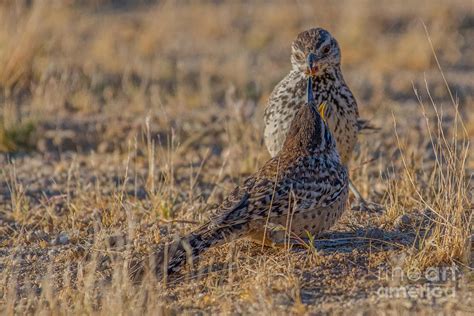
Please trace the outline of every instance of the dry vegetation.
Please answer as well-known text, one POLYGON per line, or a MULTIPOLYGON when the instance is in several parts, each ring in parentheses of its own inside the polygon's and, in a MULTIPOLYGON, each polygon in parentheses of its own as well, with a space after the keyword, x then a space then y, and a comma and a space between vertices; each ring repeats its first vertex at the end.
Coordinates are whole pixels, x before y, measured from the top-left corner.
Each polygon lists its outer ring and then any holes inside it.
POLYGON ((468 313, 474 309, 471 244, 473 158, 468 144, 474 140, 474 10, 470 0, 405 2, 401 1, 304 1, 292 2, 176 1, 50 1, 3 1, 0 7, 0 153, 0 240, 0 312, 5 313, 79 313, 126 314, 190 312, 247 313, 337 313, 368 312, 468 313), (288 250, 263 249, 245 240, 212 250, 200 263, 199 270, 165 286, 150 276, 141 286, 129 283, 127 267, 131 256, 149 254, 157 243, 197 226, 232 187, 269 159, 262 141, 262 114, 268 94, 289 68, 289 44, 299 31, 318 24, 330 30, 342 46, 344 75, 359 101, 361 115, 381 127, 380 132, 362 135, 351 169, 352 177, 365 196, 385 207, 384 214, 370 214, 348 211, 333 230, 316 240, 313 248, 288 250), (412 286, 408 279, 378 278, 380 271, 424 269, 456 266, 456 276, 438 285, 423 278, 417 284, 456 288, 456 295, 437 298, 397 299, 376 296, 380 286, 412 286))

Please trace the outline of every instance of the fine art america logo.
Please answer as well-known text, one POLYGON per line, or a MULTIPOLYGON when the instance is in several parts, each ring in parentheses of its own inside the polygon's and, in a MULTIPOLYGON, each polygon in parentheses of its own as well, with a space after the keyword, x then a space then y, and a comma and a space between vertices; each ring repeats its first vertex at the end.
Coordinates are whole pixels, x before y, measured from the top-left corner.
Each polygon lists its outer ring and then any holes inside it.
POLYGON ((452 285, 447 285, 451 282, 455 282, 458 271, 456 267, 451 267, 431 267, 422 272, 419 268, 413 268, 406 271, 399 267, 397 267, 389 271, 384 269, 379 269, 378 274, 378 280, 383 281, 388 281, 389 285, 381 287, 375 293, 381 298, 397 298, 420 299, 430 299, 456 296, 456 288, 452 285), (390 285, 391 284, 398 284, 396 285, 390 285))

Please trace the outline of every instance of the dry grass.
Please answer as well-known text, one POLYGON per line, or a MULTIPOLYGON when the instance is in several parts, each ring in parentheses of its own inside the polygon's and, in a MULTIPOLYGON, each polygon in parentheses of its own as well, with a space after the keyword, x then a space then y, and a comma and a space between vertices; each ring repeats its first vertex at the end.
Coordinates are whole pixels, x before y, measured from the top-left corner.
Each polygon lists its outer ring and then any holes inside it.
POLYGON ((237 3, 184 3, 143 1, 123 7, 115 0, 58 2, 48 7, 40 2, 7 1, 0 5, 0 150, 7 153, 0 157, 0 311, 4 313, 105 314, 148 314, 181 312, 277 314, 390 312, 451 313, 472 310, 471 236, 473 159, 469 145, 474 138, 473 93, 472 4, 467 1, 440 2, 422 1, 409 5, 403 2, 320 1, 237 3), (140 285, 131 284, 126 271, 132 256, 150 254, 155 245, 191 229, 207 218, 213 203, 219 203, 228 191, 269 159, 262 141, 262 114, 269 92, 289 68, 289 44, 298 31, 316 25, 327 27, 339 40, 343 54, 343 71, 360 104, 361 115, 381 127, 380 132, 362 135, 351 168, 351 176, 364 195, 385 207, 383 215, 347 212, 335 228, 304 249, 286 251, 262 248, 244 240, 211 251, 200 262, 197 274, 188 273, 165 287, 151 275, 140 285), (380 279, 377 271, 403 268, 406 272, 454 264, 460 270, 455 280, 441 284, 456 287, 456 297, 401 299, 377 297, 377 289, 388 284, 407 285, 411 282, 380 279), (425 34, 422 21, 431 35, 425 34))

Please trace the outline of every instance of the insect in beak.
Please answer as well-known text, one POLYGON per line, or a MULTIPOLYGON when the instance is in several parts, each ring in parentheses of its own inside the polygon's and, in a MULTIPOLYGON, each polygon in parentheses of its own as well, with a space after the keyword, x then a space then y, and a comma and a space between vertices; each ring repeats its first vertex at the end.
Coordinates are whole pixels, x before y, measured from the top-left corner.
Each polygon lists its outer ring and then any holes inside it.
POLYGON ((327 104, 328 103, 324 102, 320 104, 318 108, 318 113, 319 111, 321 118, 324 120, 322 121, 326 121, 326 116, 327 104))

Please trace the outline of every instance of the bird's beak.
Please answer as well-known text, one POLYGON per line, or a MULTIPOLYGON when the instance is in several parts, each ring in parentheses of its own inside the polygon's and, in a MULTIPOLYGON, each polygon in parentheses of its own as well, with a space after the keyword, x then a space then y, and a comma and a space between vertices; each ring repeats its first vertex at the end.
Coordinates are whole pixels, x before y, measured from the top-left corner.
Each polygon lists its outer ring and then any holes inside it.
POLYGON ((306 75, 308 76, 315 77, 318 71, 318 64, 317 66, 318 59, 315 53, 309 53, 307 57, 307 64, 306 75))

